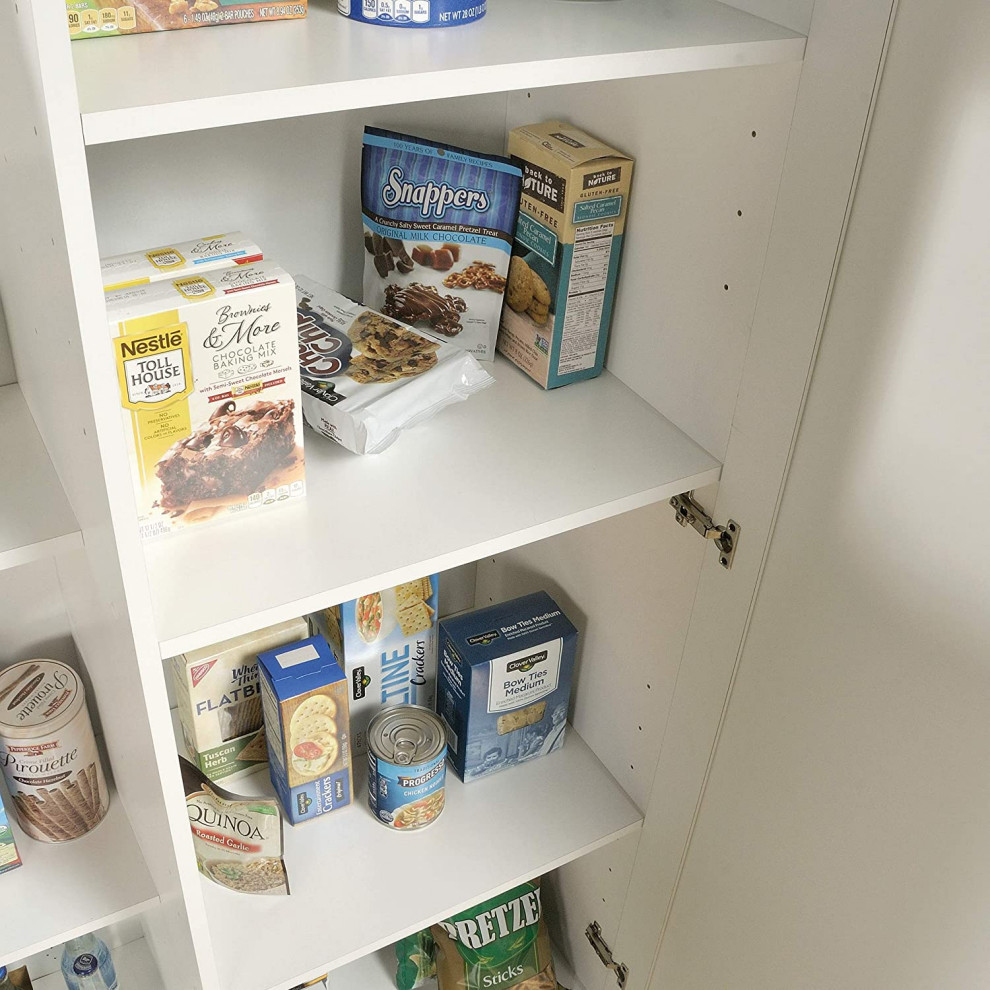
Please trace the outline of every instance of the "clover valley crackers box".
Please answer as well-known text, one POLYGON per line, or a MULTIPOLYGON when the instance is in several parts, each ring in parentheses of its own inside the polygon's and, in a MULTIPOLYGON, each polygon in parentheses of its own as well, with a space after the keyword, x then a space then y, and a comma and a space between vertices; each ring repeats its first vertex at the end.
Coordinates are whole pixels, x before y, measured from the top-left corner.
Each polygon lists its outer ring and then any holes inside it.
POLYGON ((306 17, 308 0, 181 0, 65 0, 70 39, 75 40, 228 24, 254 23, 306 17))
POLYGON ((0 874, 10 871, 21 865, 21 861, 16 846, 13 833, 0 795, 0 874))
POLYGON ((367 729, 374 714, 385 705, 412 704, 433 709, 436 677, 436 616, 438 605, 438 575, 430 575, 311 614, 309 618, 313 633, 323 635, 330 643, 343 666, 348 682, 350 721, 354 754, 367 752, 367 729))
POLYGON ((147 538, 302 496, 305 490, 295 290, 292 278, 272 262, 260 262, 108 291, 105 298, 142 537, 147 538))
POLYGON ((190 759, 212 781, 227 781, 259 769, 267 764, 267 759, 257 656, 261 652, 304 639, 309 635, 307 622, 302 618, 291 620, 172 658, 171 665, 182 734, 190 759))
POLYGON ((563 745, 575 656, 577 631, 548 594, 540 592, 440 621, 437 709, 448 731, 448 761, 465 782, 547 754, 563 745))
POLYGON ((559 121, 515 128, 509 135, 509 157, 523 169, 522 193, 498 342, 500 351, 546 389, 598 376, 602 371, 618 275, 634 160, 586 133, 559 121))
POLYGON ((286 816, 293 825, 310 820, 349 804, 351 799, 351 752, 346 679, 327 641, 320 635, 259 654, 263 707, 271 780, 286 816))

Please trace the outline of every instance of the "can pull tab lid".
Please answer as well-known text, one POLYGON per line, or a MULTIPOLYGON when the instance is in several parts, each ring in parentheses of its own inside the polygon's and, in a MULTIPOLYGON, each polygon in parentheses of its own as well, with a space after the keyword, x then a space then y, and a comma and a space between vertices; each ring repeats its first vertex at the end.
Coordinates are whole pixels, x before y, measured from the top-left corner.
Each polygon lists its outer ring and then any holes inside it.
POLYGON ((412 763, 414 754, 417 748, 416 741, 407 737, 400 737, 395 740, 393 750, 393 758, 395 763, 399 765, 408 765, 412 763))

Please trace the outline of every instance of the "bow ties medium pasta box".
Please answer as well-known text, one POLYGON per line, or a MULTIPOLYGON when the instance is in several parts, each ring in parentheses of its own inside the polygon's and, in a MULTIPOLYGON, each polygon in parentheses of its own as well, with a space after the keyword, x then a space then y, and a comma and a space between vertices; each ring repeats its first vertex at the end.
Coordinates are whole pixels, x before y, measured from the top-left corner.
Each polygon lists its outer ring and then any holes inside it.
POLYGON ((436 707, 448 733, 448 761, 465 782, 545 755, 563 746, 578 632, 547 592, 540 592, 440 621, 436 707))
POLYGON ((351 749, 346 678, 327 641, 320 635, 261 653, 257 657, 261 676, 262 702, 271 780, 286 816, 293 826, 349 805, 351 798, 351 749))

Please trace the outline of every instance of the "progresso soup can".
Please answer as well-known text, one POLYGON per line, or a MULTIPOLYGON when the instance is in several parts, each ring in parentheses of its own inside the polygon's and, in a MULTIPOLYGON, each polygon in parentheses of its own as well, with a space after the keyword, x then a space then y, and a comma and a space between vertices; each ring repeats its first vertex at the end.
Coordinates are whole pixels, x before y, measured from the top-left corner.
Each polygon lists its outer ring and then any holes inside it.
POLYGON ((462 25, 478 20, 486 14, 487 0, 338 0, 338 10, 344 15, 356 20, 387 26, 412 28, 451 27, 462 25))
POLYGON ((401 831, 412 831, 433 823, 443 810, 445 798, 446 739, 444 728, 439 718, 429 709, 413 705, 397 705, 384 708, 372 719, 368 731, 369 767, 369 804, 376 818, 384 824, 401 831))

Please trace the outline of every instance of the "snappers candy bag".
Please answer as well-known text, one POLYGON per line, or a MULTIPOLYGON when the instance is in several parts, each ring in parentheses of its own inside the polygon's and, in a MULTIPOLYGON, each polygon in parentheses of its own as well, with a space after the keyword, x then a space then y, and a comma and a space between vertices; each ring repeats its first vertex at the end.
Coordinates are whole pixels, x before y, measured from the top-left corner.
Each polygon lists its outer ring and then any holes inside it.
POLYGON ((365 129, 362 165, 362 199, 365 249, 364 304, 393 318, 443 336, 481 360, 493 360, 519 203, 522 170, 504 157, 487 155, 371 127, 365 129))

